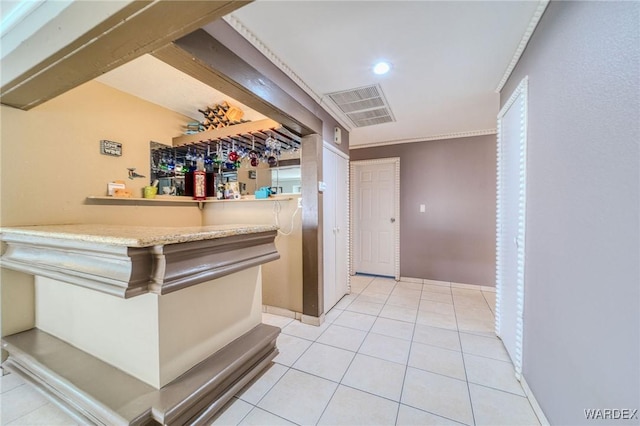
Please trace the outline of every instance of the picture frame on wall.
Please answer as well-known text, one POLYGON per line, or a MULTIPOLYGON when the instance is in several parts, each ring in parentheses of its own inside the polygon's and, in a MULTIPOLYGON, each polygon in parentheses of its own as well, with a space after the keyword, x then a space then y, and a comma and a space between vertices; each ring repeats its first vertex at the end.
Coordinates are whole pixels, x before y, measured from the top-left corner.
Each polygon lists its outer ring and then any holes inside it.
POLYGON ((122 144, 118 142, 107 140, 100 140, 100 152, 102 155, 115 156, 117 157, 122 156, 122 144))

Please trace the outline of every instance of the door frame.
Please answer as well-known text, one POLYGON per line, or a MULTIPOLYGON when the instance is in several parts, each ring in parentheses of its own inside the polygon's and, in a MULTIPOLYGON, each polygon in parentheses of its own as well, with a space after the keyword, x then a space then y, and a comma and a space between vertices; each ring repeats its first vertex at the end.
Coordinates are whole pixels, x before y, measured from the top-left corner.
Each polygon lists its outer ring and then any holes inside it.
POLYGON ((511 95, 499 113, 497 119, 497 195, 496 218, 496 306, 495 331, 497 335, 501 336, 501 324, 503 311, 501 298, 504 284, 502 267, 504 260, 501 255, 503 247, 513 243, 506 240, 502 229, 505 204, 504 189, 502 183, 502 172, 504 161, 502 153, 507 141, 504 140, 502 122, 504 117, 520 97, 520 138, 518 142, 519 162, 518 217, 518 224, 517 235, 515 243, 517 247, 516 314, 515 358, 513 362, 516 376, 519 381, 522 375, 523 351, 525 279, 526 208, 527 188, 527 150, 528 112, 527 108, 528 98, 528 76, 525 76, 511 95))
MULTIPOLYGON (((351 186, 349 208, 350 222, 349 239, 350 253, 357 253, 357 242, 354 238, 354 230, 357 229, 357 222, 355 218, 356 195, 360 190, 356 176, 357 167, 373 165, 393 163, 395 171, 394 175, 395 183, 394 199, 395 203, 395 209, 394 214, 395 216, 394 231, 395 236, 394 241, 394 278, 397 282, 400 278, 400 157, 390 157, 378 159, 353 161, 350 162, 350 178, 351 186)), ((355 275, 354 262, 350 262, 349 267, 350 275, 355 275)))

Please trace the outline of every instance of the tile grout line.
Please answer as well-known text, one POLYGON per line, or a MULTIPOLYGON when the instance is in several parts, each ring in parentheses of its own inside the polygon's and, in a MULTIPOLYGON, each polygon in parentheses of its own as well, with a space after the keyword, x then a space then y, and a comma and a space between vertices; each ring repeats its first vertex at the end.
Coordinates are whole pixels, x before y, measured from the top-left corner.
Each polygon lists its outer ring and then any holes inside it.
MULTIPOLYGON (((464 423, 437 413, 420 408, 407 403, 400 403, 400 405, 404 405, 406 406, 422 412, 427 413, 436 417, 441 417, 439 418, 445 419, 460 425, 469 426, 464 423)), ((401 425, 397 425, 397 421, 395 426, 399 426, 401 425)))
POLYGON ((471 384, 496 391, 523 398, 528 399, 525 392, 525 395, 522 395, 514 393, 509 391, 484 384, 472 382, 468 382, 471 384))
POLYGON ((470 388, 464 355, 464 351, 460 335, 460 329, 458 323, 456 306, 455 302, 455 298, 453 296, 453 290, 452 292, 452 297, 454 309, 454 315, 456 322, 456 328, 461 350, 461 354, 465 377, 470 405, 472 417, 472 424, 476 425, 475 413, 473 407, 473 401, 472 401, 470 388))
POLYGON ((481 294, 487 306, 494 317, 495 320, 495 313, 494 313, 492 308, 487 299, 485 296, 483 291, 480 291, 481 294))
POLYGON ((402 399, 406 382, 411 354, 417 323, 417 317, 418 317, 420 301, 422 300, 422 294, 424 290, 424 279, 421 286, 419 303, 416 312, 413 324, 413 328, 408 352, 407 359, 405 366, 405 370, 400 393, 399 400, 398 408, 396 414, 396 418, 395 425, 398 426, 398 421, 399 413, 402 403, 402 399))
MULTIPOLYGON (((282 378, 285 374, 291 370, 293 370, 335 383, 338 385, 334 391, 331 397, 325 406, 318 420, 318 423, 326 411, 337 390, 340 385, 359 391, 363 392, 367 394, 385 399, 389 401, 398 403, 398 409, 396 412, 396 424, 398 418, 400 406, 402 405, 402 396, 408 368, 409 358, 410 356, 417 323, 417 316, 419 312, 419 308, 416 311, 416 316, 413 323, 408 321, 398 320, 394 318, 388 318, 380 316, 380 314, 374 315, 352 311, 348 312, 352 312, 375 317, 374 324, 380 318, 403 322, 409 324, 413 324, 412 337, 411 335, 408 357, 405 366, 405 374, 399 400, 395 401, 392 399, 353 387, 342 383, 347 372, 353 363, 356 355, 360 354, 364 356, 369 356, 373 358, 389 361, 372 355, 366 355, 359 352, 368 336, 371 334, 386 336, 386 335, 372 332, 373 325, 367 330, 363 330, 339 324, 330 323, 329 327, 327 329, 332 325, 336 325, 336 326, 365 332, 365 336, 355 352, 347 349, 331 345, 331 344, 317 342, 327 330, 325 330, 313 340, 293 335, 290 336, 302 339, 311 342, 311 345, 298 357, 294 360, 292 364, 295 364, 309 349, 314 343, 320 344, 338 349, 346 350, 355 353, 353 357, 342 376, 338 382, 295 368, 292 366, 287 366, 280 364, 287 369, 283 375, 272 385, 258 402, 259 403, 266 395, 282 378)), ((456 317, 456 326, 461 350, 460 352, 463 358, 463 366, 464 364, 464 353, 462 350, 462 346, 460 332, 457 323, 457 317, 455 309, 455 303, 452 303, 454 310, 454 314, 456 317)), ((285 420, 291 421, 283 417, 255 405, 248 403, 255 408, 258 408, 285 420)), ((522 396, 505 391, 480 384, 479 386, 499 391, 517 396, 522 396)), ((383 307, 387 305, 387 303, 393 292, 397 287, 397 282, 391 292, 387 296, 383 307)), ((407 404, 404 404, 415 409, 445 418, 447 418, 438 414, 432 413, 407 404)), ((468 390, 470 396, 469 383, 465 368, 465 374, 468 390)), ((351 303, 355 302, 361 293, 359 293, 351 303)), ((241 421, 245 419, 253 409, 243 417, 241 421)), ((422 287, 420 298, 422 301, 422 292, 424 291, 424 287, 422 287)), ((494 358, 484 357, 480 355, 475 355, 485 358, 495 360, 494 358)), ((360 292, 364 291, 368 286, 367 284, 360 292)), ((438 373, 434 373, 446 377, 450 377, 438 373)), ((485 336, 481 336, 475 335, 478 337, 487 337, 485 336)), ((472 416, 474 416, 473 411, 472 407, 472 416)), ((430 346, 438 347, 439 346, 429 345, 430 346)), ((373 279, 370 284, 375 281, 373 279)), ((439 329, 441 327, 433 327, 439 329)), ((464 333, 469 334, 474 335, 471 333, 464 333)), ((457 351, 450 350, 450 351, 457 352, 457 351)), ((401 363, 395 363, 401 365, 401 363)), ((475 422, 475 416, 474 418, 474 424, 475 422)), ((485 303, 487 303, 485 298, 485 303)))
POLYGON ((255 410, 261 410, 281 419, 282 419, 289 423, 299 426, 301 426, 300 424, 293 421, 282 416, 272 412, 264 408, 255 405, 242 419, 237 425, 238 426, 255 410))
MULTIPOLYGON (((14 424, 19 420, 46 406, 51 405, 59 409, 59 408, 54 406, 51 402, 48 401, 48 399, 45 399, 44 403, 29 411, 18 417, 14 419, 10 422, 6 424, 8 426, 14 424)), ((37 390, 30 388, 27 389, 32 390, 39 393, 37 390)), ((10 392, 17 388, 15 388, 10 391, 8 392, 10 392)), ((4 423, 1 424, 4 425, 4 423)))
MULTIPOLYGON (((311 347, 326 331, 325 329, 315 340, 311 340, 290 334, 284 333, 289 336, 298 338, 306 341, 310 341, 312 343, 296 358, 291 362, 291 366, 289 366, 275 362, 273 363, 284 366, 287 370, 282 375, 264 394, 256 403, 255 406, 247 401, 242 400, 248 403, 254 407, 269 413, 285 420, 288 422, 298 425, 295 421, 288 419, 257 405, 267 396, 267 395, 282 379, 289 371, 294 370, 301 373, 307 374, 326 380, 331 380, 298 369, 293 367, 293 366, 311 347)), ((252 408, 243 418, 238 424, 242 422, 253 410, 252 408)))
MULTIPOLYGON (((362 341, 355 352, 353 358, 352 358, 337 384, 336 388, 321 413, 316 424, 318 423, 326 411, 329 405, 333 399, 343 380, 348 371, 359 352, 360 349, 364 343, 369 334, 372 327, 367 330, 365 335, 362 341)), ((371 283, 375 281, 375 278, 368 283, 361 291, 351 303, 353 303, 371 283)), ((364 331, 363 329, 359 331, 364 331)), ((378 318, 376 315, 376 319, 378 318)), ((340 326, 339 324, 336 325, 340 326)), ((375 325, 375 319, 374 322, 375 325)))
MULTIPOLYGON (((247 401, 240 399, 237 395, 237 394, 233 396, 238 400, 239 400, 248 404, 252 407, 244 416, 243 415, 237 423, 236 421, 236 426, 240 425, 250 414, 257 407, 247 401)), ((227 410, 225 409, 225 411, 221 410, 214 416, 213 421, 217 420, 220 416, 222 414, 227 410)), ((230 406, 226 408, 228 409, 230 406)), ((213 423, 212 421, 211 424, 213 423)))
MULTIPOLYGON (((306 353, 315 341, 314 339, 311 344, 296 358, 291 362, 291 366, 289 366, 272 361, 273 362, 286 368, 286 371, 281 375, 279 379, 275 381, 256 403, 257 404, 251 404, 250 402, 243 400, 237 396, 239 394, 234 395, 238 398, 254 407, 237 423, 239 424, 256 408, 260 409, 285 420, 292 423, 297 424, 297 423, 283 417, 270 411, 258 406, 258 405, 266 396, 282 379, 289 371, 293 369, 293 365, 306 353)), ((310 340, 297 336, 284 333, 283 334, 293 337, 299 338, 303 340, 309 341, 310 340)), ((294 319, 288 323, 287 326, 292 323, 296 319, 294 319)), ((319 338, 324 332, 324 331, 317 337, 319 338)), ((281 327, 281 332, 283 331, 284 327, 281 327)))
MULTIPOLYGON (((276 416, 284 419, 290 422, 292 421, 269 411, 261 407, 258 407, 258 405, 266 396, 282 379, 292 368, 292 367, 277 363, 273 361, 271 361, 286 368, 286 370, 278 380, 271 386, 269 388, 258 400, 255 404, 249 402, 240 398, 237 394, 233 396, 242 401, 247 403, 253 407, 237 424, 239 425, 247 417, 248 417, 251 412, 256 408, 258 408, 276 416)), ((242 390, 246 388, 250 384, 247 384, 242 390)))
MULTIPOLYGON (((456 332, 460 346, 460 352, 463 364, 463 368, 465 373, 465 380, 458 379, 444 374, 422 369, 418 367, 411 367, 423 371, 452 379, 466 382, 468 391, 473 423, 475 426, 475 417, 471 400, 469 387, 469 383, 466 370, 466 366, 464 362, 464 354, 460 337, 460 331, 458 325, 456 312, 455 307, 455 298, 453 297, 453 293, 450 285, 449 288, 450 294, 452 301, 452 305, 454 309, 454 316, 456 320, 456 332)), ((404 404, 416 409, 430 413, 453 421, 461 424, 465 424, 456 420, 445 417, 440 414, 430 412, 417 407, 414 407, 408 404, 404 404)), ((458 351, 427 344, 427 345, 441 349, 445 349, 454 352, 458 352, 458 351)), ((444 330, 453 331, 449 329, 439 327, 431 326, 427 326, 429 327, 436 328, 444 330)), ((407 364, 407 371, 409 366, 407 364)))

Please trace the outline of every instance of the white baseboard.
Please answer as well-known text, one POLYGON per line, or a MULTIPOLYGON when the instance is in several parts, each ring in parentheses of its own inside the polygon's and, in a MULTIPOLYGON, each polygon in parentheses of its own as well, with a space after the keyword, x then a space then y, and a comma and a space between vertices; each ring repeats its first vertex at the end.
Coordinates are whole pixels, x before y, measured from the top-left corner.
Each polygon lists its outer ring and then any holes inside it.
POLYGON ((324 313, 319 317, 315 317, 302 314, 300 321, 305 324, 317 326, 319 326, 323 324, 325 320, 325 315, 324 313))
POLYGON ((529 387, 523 375, 521 375, 520 382, 525 393, 528 398, 533 409, 539 421, 542 426, 550 426, 550 422, 549 422, 540 406, 537 401, 533 393, 529 387))
POLYGON ((400 281, 405 282, 416 283, 423 284, 423 280, 424 281, 422 278, 404 277, 400 276, 400 281))
POLYGON ((451 285, 452 288, 468 289, 475 290, 481 290, 482 286, 480 285, 471 284, 459 283, 452 282, 451 285))
POLYGON ((266 305, 262 305, 262 312, 271 314, 295 319, 300 320, 302 314, 300 313, 283 308, 266 305))
POLYGON ((495 292, 496 291, 495 287, 491 286, 478 285, 472 284, 468 284, 460 283, 439 281, 427 279, 411 277, 407 277, 401 276, 399 280, 403 282, 424 284, 445 286, 449 286, 455 288, 479 290, 487 292, 495 292))
POLYGON ((262 305, 262 312, 298 320, 305 324, 319 326, 325 321, 325 315, 324 313, 319 317, 310 316, 283 308, 266 305, 262 305))
POLYGON ((449 287, 451 286, 451 283, 449 282, 440 281, 427 279, 423 279, 423 284, 433 285, 449 287))

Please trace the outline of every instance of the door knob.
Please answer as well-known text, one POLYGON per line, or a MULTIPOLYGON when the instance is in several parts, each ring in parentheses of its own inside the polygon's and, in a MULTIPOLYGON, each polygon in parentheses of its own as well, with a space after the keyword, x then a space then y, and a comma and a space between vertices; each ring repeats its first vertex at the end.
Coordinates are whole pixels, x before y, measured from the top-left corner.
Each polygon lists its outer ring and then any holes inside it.
POLYGON ((396 218, 395 220, 395 218, 391 218, 390 221, 391 223, 395 223, 396 218))

